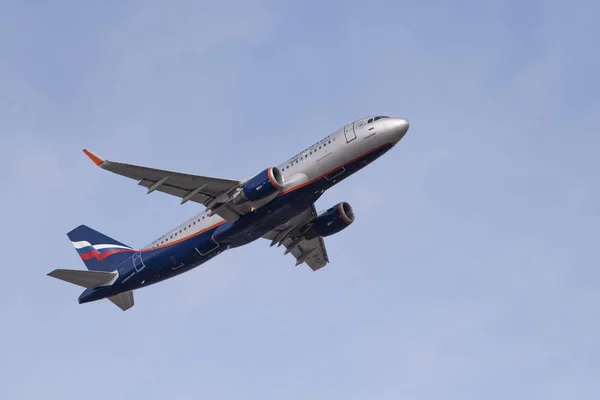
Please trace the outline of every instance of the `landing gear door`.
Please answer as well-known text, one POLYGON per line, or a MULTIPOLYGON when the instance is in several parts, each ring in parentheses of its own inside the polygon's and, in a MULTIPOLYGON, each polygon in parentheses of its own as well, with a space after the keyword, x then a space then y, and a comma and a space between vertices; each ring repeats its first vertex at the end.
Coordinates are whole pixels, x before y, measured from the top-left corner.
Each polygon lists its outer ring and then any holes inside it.
POLYGON ((351 123, 344 128, 345 138, 346 136, 346 142, 348 143, 357 138, 356 137, 356 136, 354 128, 354 123, 351 123))

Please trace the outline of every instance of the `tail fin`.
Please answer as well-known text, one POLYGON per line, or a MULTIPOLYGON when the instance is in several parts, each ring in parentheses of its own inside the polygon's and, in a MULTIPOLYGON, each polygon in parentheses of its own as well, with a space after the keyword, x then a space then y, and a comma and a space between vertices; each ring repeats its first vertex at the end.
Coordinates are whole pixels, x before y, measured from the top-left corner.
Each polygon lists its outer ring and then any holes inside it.
MULTIPOLYGON (((112 285, 119 277, 118 271, 111 272, 56 269, 46 275, 80 286, 87 288, 79 298, 79 302, 82 303, 101 299, 102 297, 91 298, 95 292, 92 290, 100 287, 112 285)), ((134 303, 133 291, 128 291, 107 298, 124 311, 132 307, 134 303)))
POLYGON ((120 264, 138 250, 136 250, 124 244, 90 228, 82 224, 68 233, 67 235, 89 271, 98 271, 111 272, 120 264))
POLYGON ((110 301, 124 311, 125 311, 130 308, 133 307, 134 303, 133 291, 128 291, 108 298, 110 301))

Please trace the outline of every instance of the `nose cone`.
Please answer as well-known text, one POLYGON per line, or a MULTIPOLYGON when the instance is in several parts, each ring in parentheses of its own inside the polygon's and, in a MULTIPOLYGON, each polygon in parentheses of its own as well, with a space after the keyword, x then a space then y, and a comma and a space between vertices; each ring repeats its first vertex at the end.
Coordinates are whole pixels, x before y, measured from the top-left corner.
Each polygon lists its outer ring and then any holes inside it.
POLYGON ((408 130, 409 126, 408 120, 401 118, 394 118, 389 120, 391 134, 395 142, 401 140, 408 130))

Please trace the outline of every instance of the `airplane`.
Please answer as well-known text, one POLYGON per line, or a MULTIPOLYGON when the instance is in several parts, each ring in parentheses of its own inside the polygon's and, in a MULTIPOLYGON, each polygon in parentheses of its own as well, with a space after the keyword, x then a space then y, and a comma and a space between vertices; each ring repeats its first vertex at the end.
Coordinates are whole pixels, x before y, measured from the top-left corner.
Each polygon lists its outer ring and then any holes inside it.
POLYGON ((271 246, 282 246, 296 258, 296 266, 305 263, 315 272, 330 262, 323 238, 340 232, 355 221, 355 214, 349 203, 341 202, 321 212, 316 212, 315 203, 325 191, 366 166, 393 148, 405 135, 410 125, 406 119, 383 116, 369 116, 348 124, 276 167, 270 167, 247 179, 235 180, 201 176, 110 161, 84 148, 84 153, 100 168, 135 180, 150 193, 157 191, 181 198, 180 205, 190 201, 202 204, 206 209, 140 249, 135 249, 90 228, 82 225, 66 233, 88 270, 55 269, 47 275, 86 288, 77 300, 81 304, 107 298, 124 311, 134 306, 133 291, 159 282, 195 268, 227 250, 245 245, 261 238, 269 240, 271 246))

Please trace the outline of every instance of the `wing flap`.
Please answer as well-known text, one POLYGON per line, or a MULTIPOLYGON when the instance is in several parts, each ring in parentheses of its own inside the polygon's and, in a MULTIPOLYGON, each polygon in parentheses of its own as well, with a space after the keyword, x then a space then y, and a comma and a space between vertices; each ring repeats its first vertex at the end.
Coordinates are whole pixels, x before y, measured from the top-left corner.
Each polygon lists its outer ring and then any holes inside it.
MULTIPOLYGON (((314 271, 315 271, 325 266, 329 261, 323 238, 319 236, 311 239, 303 239, 290 249, 290 251, 297 261, 297 265, 305 263, 314 271)), ((291 239, 286 239, 284 245, 287 249, 286 243, 291 245, 291 239)))
MULTIPOLYGON (((184 199, 191 191, 187 189, 175 186, 165 183, 162 184, 154 190, 164 193, 177 197, 184 199)), ((193 201, 197 203, 203 204, 214 197, 204 194, 197 192, 188 198, 189 201, 193 201)), ((149 188, 157 182, 146 180, 141 180, 138 185, 149 188)))
POLYGON ((286 249, 286 254, 291 253, 296 259, 296 265, 305 263, 314 271, 324 267, 329 261, 328 256, 323 237, 319 236, 308 238, 303 235, 306 230, 306 226, 317 214, 314 205, 309 208, 291 220, 264 235, 263 238, 271 240, 271 247, 275 244, 279 245, 283 244, 286 249))

